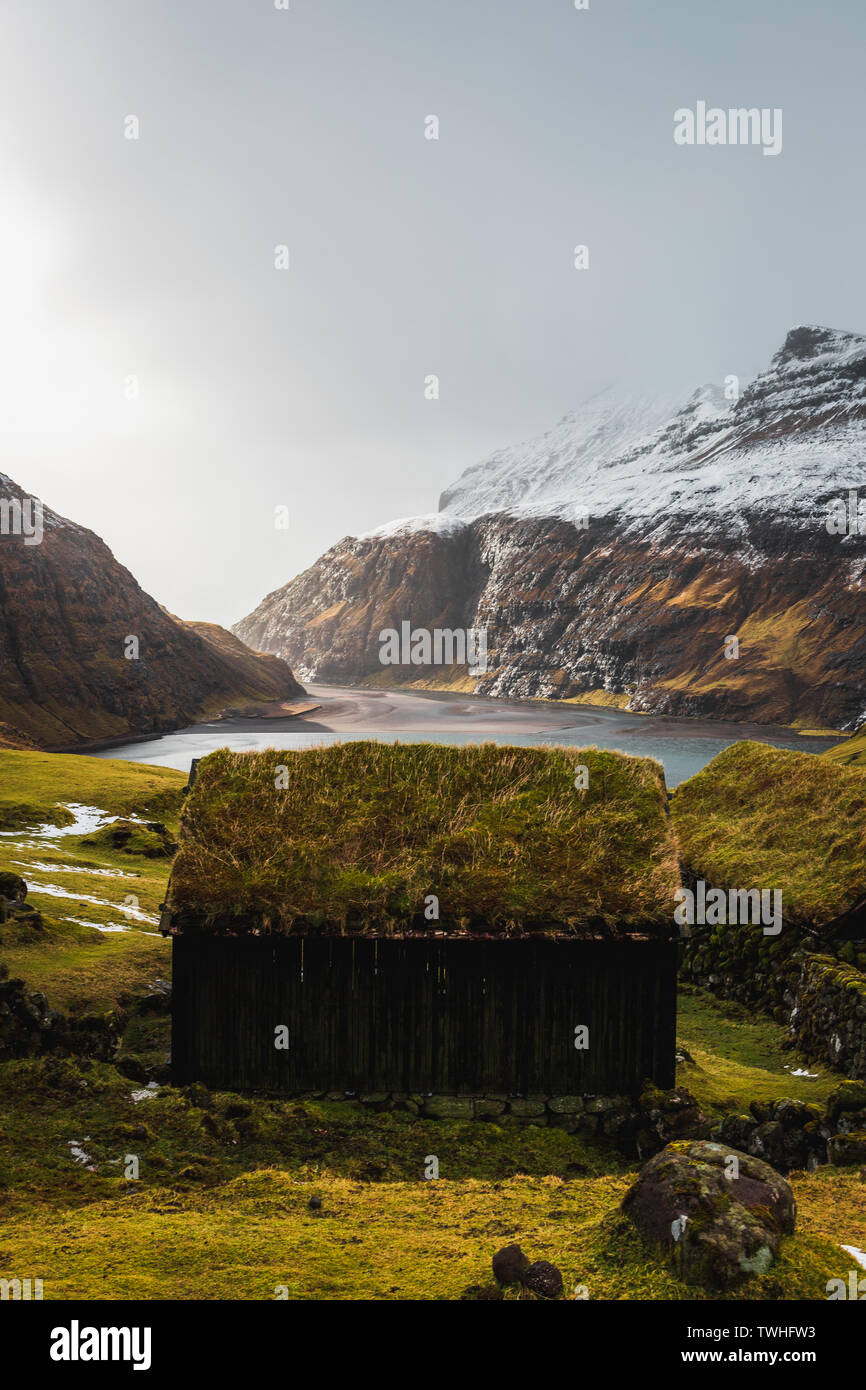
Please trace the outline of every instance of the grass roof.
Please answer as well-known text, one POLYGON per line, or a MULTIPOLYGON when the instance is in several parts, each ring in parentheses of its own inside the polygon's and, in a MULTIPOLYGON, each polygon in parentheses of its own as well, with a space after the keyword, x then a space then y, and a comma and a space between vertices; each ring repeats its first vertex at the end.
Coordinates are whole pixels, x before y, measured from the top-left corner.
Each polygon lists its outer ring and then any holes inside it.
POLYGON ((670 929, 679 879, 661 766, 651 760, 591 749, 355 742, 295 752, 280 750, 241 754, 222 749, 203 759, 186 803, 166 907, 174 930, 393 932, 407 930, 497 932, 544 930, 610 933, 670 929), (424 917, 429 894, 439 898, 439 920, 424 917), (576 767, 588 768, 588 790, 575 790, 576 767), (278 767, 287 768, 287 787, 275 789, 278 767))
POLYGON ((684 866, 698 878, 720 889, 781 888, 784 921, 806 926, 822 927, 866 901, 866 775, 862 769, 845 767, 821 757, 747 741, 730 745, 698 774, 680 785, 671 800, 671 812, 684 866))

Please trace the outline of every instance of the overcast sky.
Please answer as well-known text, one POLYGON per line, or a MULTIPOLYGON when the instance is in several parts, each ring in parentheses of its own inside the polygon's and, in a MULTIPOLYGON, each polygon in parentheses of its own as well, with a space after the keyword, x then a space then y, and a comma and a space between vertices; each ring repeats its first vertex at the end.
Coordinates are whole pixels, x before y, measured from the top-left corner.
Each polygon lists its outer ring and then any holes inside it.
POLYGON ((489 451, 540 433, 602 386, 671 391, 762 369, 792 324, 814 322, 866 332, 863 60, 866 8, 861 0, 591 0, 588 12, 568 0, 292 0, 288 13, 263 0, 1 0, 0 38, 0 468, 55 509, 98 532, 150 593, 181 616, 233 623, 337 540, 396 517, 435 510, 440 490, 489 451), (774 158, 753 147, 680 147, 673 142, 674 110, 697 104, 783 108, 783 151, 774 158), (589 270, 574 270, 573 247, 589 245, 589 270), (440 400, 424 400, 424 378, 439 375, 440 400), (289 246, 290 269, 275 269, 274 246, 289 246), (275 506, 289 506, 289 529, 274 529, 275 506), (427 116, 439 117, 439 141, 424 138, 427 116), (125 139, 126 117, 138 117, 139 139, 125 139))

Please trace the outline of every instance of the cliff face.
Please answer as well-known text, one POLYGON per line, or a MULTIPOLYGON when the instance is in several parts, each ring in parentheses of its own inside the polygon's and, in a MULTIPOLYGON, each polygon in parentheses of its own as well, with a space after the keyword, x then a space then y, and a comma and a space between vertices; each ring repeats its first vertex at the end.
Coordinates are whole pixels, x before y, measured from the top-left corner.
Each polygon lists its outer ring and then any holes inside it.
POLYGON ((7 741, 24 739, 49 748, 172 729, 238 700, 272 700, 302 691, 284 662, 248 651, 239 659, 237 639, 219 629, 203 632, 174 618, 149 597, 95 534, 43 508, 41 542, 29 545, 8 504, 26 502, 21 487, 0 474, 0 502, 5 503, 0 544, 0 721, 13 729, 7 741), (138 657, 128 659, 129 637, 138 638, 138 657))
POLYGON ((488 672, 473 683, 477 692, 502 696, 612 699, 632 710, 845 728, 866 718, 866 523, 848 515, 845 533, 827 531, 828 506, 835 500, 847 511, 850 494, 866 483, 866 339, 822 328, 793 329, 769 366, 733 403, 713 388, 703 388, 660 426, 646 404, 599 399, 536 442, 503 452, 469 470, 443 494, 441 512, 340 542, 299 578, 272 594, 234 630, 245 640, 288 659, 303 677, 343 683, 386 676, 389 682, 433 676, 446 685, 458 672, 380 665, 378 633, 408 620, 415 627, 488 627, 488 672))

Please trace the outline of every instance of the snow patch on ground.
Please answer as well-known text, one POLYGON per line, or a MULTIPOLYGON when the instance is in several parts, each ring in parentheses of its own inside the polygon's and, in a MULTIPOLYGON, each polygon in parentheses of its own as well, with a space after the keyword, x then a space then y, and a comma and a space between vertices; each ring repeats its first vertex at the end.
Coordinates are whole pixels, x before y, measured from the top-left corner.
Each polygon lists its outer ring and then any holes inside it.
POLYGON ((90 895, 71 892, 57 885, 33 881, 28 887, 28 897, 43 894, 83 903, 88 903, 110 908, 134 919, 152 924, 158 924, 158 917, 141 909, 117 903, 110 903, 103 899, 90 895))
MULTIPOLYGON (((59 826, 49 823, 29 828, 26 833, 48 841, 70 835, 83 835, 90 834, 106 825, 122 819, 139 824, 146 824, 141 818, 133 814, 122 817, 113 816, 98 808, 85 805, 81 803, 59 803, 74 816, 73 824, 59 826)), ((7 837, 20 834, 21 830, 0 832, 0 836, 7 837)))
POLYGON ((13 860, 12 862, 31 872, 42 872, 79 873, 87 875, 129 879, 138 877, 138 875, 114 869, 106 869, 88 868, 77 865, 60 865, 43 863, 38 861, 28 862, 13 860))
POLYGON ((73 1140, 67 1141, 70 1151, 70 1155, 75 1163, 85 1167, 89 1171, 96 1172, 96 1165, 91 1161, 90 1157, 81 1146, 90 1141, 90 1136, 85 1136, 81 1141, 73 1140))
MULTIPOLYGON (((101 924, 80 918, 68 916, 65 920, 73 923, 91 928, 105 933, 124 932, 128 932, 132 930, 131 926, 124 924, 101 924)), ((158 935, 158 933, 138 933, 142 934, 158 935)))
POLYGON ((138 1103, 142 1101, 154 1098, 159 1088, 159 1083, 151 1081, 146 1087, 132 1091, 130 1095, 134 1103, 138 1103))

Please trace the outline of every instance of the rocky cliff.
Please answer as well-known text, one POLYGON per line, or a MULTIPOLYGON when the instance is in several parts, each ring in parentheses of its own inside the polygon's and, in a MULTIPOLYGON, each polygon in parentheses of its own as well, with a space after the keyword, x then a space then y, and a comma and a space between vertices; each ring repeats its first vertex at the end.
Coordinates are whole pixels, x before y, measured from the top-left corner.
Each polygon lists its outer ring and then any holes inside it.
POLYGON ((61 747, 171 729, 240 700, 271 700, 303 692, 284 661, 252 652, 224 630, 205 624, 188 625, 173 617, 148 596, 96 535, 44 507, 40 516, 17 483, 0 476, 0 746, 61 747))
POLYGON ((440 511, 340 542, 302 575, 271 595, 234 629, 245 641, 290 660, 303 677, 335 682, 422 680, 503 696, 610 700, 635 710, 837 728, 856 727, 866 715, 866 338, 820 327, 793 328, 765 371, 731 401, 716 387, 703 387, 659 424, 659 409, 623 398, 600 397, 535 442, 502 452, 469 470, 442 495, 440 511), (466 671, 380 665, 378 633, 405 621, 423 628, 488 627, 488 671, 467 685, 466 671))

